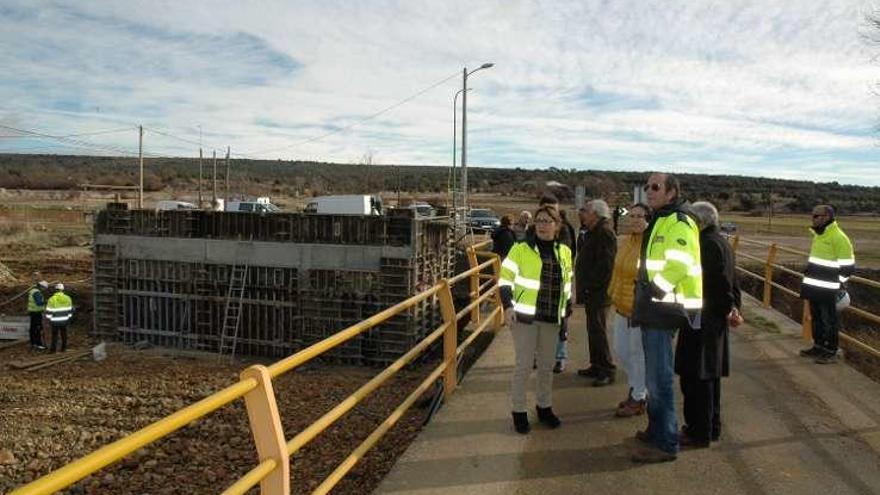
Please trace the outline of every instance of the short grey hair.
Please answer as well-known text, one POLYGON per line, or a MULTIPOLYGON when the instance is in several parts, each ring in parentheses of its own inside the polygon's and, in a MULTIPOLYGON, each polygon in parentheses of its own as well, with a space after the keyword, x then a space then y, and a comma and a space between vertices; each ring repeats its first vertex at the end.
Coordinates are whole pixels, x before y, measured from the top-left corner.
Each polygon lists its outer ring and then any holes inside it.
POLYGON ((593 211, 598 217, 602 218, 607 219, 611 218, 611 214, 610 209, 607 203, 603 200, 599 199, 595 199, 588 202, 587 207, 593 211))
POLYGON ((719 226, 719 217, 717 209, 712 203, 705 201, 694 202, 691 208, 698 220, 701 229, 711 226, 719 226))

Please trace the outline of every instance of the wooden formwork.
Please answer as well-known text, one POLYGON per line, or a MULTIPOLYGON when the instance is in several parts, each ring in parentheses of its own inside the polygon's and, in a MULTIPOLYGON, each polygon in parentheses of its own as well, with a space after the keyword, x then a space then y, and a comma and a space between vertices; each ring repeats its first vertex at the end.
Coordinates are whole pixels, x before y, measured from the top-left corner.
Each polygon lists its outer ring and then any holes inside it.
MULTIPOLYGON (((392 210, 384 216, 363 216, 128 210, 120 208, 101 211, 96 219, 95 266, 95 333, 132 343, 145 340, 159 346, 210 351, 219 350, 233 267, 245 263, 247 275, 241 298, 240 329, 237 335, 237 353, 250 355, 279 356, 295 352, 400 301, 450 275, 452 267, 448 222, 444 219, 415 219, 410 210, 392 210)), ((437 300, 428 300, 328 354, 329 358, 352 364, 388 364, 441 323, 437 300)))

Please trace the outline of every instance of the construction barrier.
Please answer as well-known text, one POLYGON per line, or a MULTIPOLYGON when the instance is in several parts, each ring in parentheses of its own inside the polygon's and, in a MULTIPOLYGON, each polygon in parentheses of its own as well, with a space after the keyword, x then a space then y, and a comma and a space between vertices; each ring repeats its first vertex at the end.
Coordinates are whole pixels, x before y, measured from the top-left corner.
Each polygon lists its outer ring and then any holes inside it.
POLYGON ((497 332, 503 325, 503 312, 498 284, 500 261, 497 255, 480 250, 489 244, 485 242, 468 247, 469 269, 337 333, 270 366, 254 365, 242 371, 238 382, 38 479, 13 491, 10 495, 47 495, 63 489, 208 414, 240 398, 244 399, 260 463, 222 493, 230 495, 244 493, 258 485, 264 495, 286 495, 290 493, 290 457, 328 428, 437 341, 442 339, 443 359, 410 394, 312 493, 319 494, 328 493, 436 381, 442 378, 445 398, 454 393, 458 382, 457 361, 467 347, 490 326, 497 332), (272 380, 304 364, 421 302, 436 297, 442 312, 442 324, 403 355, 316 421, 289 440, 285 440, 272 384, 272 380), (470 303, 456 313, 450 287, 466 279, 470 282, 470 303), (473 332, 458 345, 457 322, 470 312, 476 315, 473 332), (485 302, 494 308, 481 320, 479 310, 485 302), (480 263, 477 258, 489 258, 480 263))
MULTIPOLYGON (((771 308, 772 290, 776 289, 791 296, 798 298, 799 293, 773 280, 775 270, 793 275, 802 279, 803 273, 776 263, 778 255, 781 252, 802 256, 805 260, 810 253, 778 244, 747 239, 735 234, 730 240, 738 259, 747 259, 763 264, 764 268, 763 275, 751 271, 739 265, 736 268, 739 272, 763 282, 763 292, 762 303, 765 308, 771 308), (744 245, 767 248, 766 259, 745 252, 740 248, 744 245)), ((802 337, 808 341, 812 339, 812 321, 808 300, 803 302, 802 325, 802 337)), ((880 358, 880 351, 865 343, 841 331, 839 335, 841 340, 875 356, 880 358)), ((852 304, 844 310, 876 324, 880 324, 880 316, 860 308, 852 304)), ((875 288, 880 288, 880 282, 853 275, 847 283, 856 283, 875 288)))

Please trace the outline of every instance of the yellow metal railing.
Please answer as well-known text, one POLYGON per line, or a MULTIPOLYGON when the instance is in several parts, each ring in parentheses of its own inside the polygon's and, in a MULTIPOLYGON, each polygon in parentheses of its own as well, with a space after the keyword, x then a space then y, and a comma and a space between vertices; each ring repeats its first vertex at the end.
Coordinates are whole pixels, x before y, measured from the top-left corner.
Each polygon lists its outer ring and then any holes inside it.
MULTIPOLYGON (((732 237, 732 245, 739 259, 743 258, 758 262, 764 265, 764 272, 763 276, 740 266, 735 267, 739 272, 763 282, 763 292, 762 303, 765 308, 771 307, 772 293, 774 288, 794 297, 799 297, 799 293, 773 281, 774 270, 790 274, 802 278, 803 273, 776 263, 777 253, 782 252, 808 257, 809 253, 774 243, 741 238, 738 234, 732 237), (767 248, 766 258, 743 252, 741 248, 743 244, 756 247, 767 248)), ((838 333, 842 340, 876 357, 880 357, 880 351, 844 332, 838 333)), ((810 340, 812 336, 812 319, 808 302, 805 300, 803 305, 802 322, 802 335, 805 340, 810 340)), ((880 316, 851 305, 844 310, 880 325, 880 316)), ((853 275, 848 281, 880 289, 880 282, 853 275)))
POLYGON ((435 381, 442 377, 445 397, 449 397, 456 390, 458 358, 477 336, 491 325, 496 332, 503 326, 503 312, 498 285, 500 258, 491 253, 480 250, 488 244, 484 242, 468 247, 469 269, 333 335, 270 366, 254 365, 242 371, 239 381, 134 433, 101 448, 13 491, 10 495, 41 495, 54 493, 118 461, 137 450, 240 398, 244 399, 260 463, 226 489, 223 494, 243 494, 258 485, 264 495, 290 494, 290 457, 324 431, 437 341, 443 338, 443 360, 407 397, 312 493, 323 494, 330 491, 382 437, 435 381), (272 380, 422 302, 435 296, 440 306, 443 323, 406 353, 290 440, 285 440, 272 384, 272 380), (450 287, 466 278, 470 284, 470 304, 456 313, 450 287), (469 312, 476 314, 474 331, 458 345, 457 322, 469 312), (489 301, 494 307, 484 320, 480 322, 480 305, 489 301), (477 262, 479 257, 489 257, 487 261, 477 262))

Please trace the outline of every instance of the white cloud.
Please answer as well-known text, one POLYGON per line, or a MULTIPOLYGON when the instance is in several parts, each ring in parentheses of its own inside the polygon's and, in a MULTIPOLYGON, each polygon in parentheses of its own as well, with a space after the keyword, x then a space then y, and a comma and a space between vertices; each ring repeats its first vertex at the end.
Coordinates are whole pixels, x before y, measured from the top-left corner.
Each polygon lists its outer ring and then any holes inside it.
MULTIPOLYGON (((497 0, 476 3, 463 1, 277 2, 30 2, 6 1, 0 9, 0 65, 6 69, 0 80, 0 120, 58 135, 139 123, 197 141, 199 125, 207 147, 250 153, 283 148, 260 156, 352 162, 370 150, 383 163, 448 164, 451 159, 452 95, 461 86, 460 70, 490 60, 498 65, 472 76, 469 98, 469 164, 492 166, 556 166, 616 169, 672 167, 678 169, 880 184, 872 170, 878 103, 871 90, 878 73, 870 61, 874 49, 860 39, 865 2, 826 0, 696 2, 623 0, 611 2, 497 0), (382 116, 322 139, 314 138, 351 125, 448 76, 454 78, 382 116), (797 176, 812 167, 809 177, 797 176)), ((148 132, 147 146, 153 153, 196 155, 191 145, 148 132)), ((96 143, 133 149, 133 137, 124 133, 89 138, 96 143)), ((0 151, 34 147, 39 141, 2 139, 0 151)))

